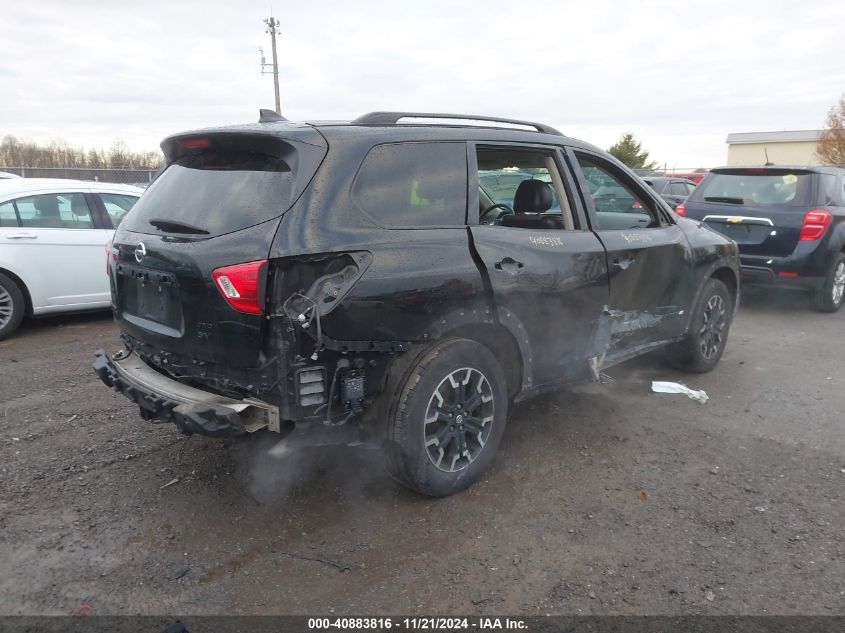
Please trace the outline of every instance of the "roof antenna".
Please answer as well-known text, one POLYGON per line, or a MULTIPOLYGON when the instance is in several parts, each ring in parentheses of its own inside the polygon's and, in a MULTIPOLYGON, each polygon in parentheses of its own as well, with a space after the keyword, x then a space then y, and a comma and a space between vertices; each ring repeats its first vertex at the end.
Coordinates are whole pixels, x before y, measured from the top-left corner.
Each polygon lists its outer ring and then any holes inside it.
POLYGON ((770 161, 768 155, 767 150, 764 146, 764 153, 766 160, 764 166, 772 166, 775 164, 774 163, 770 161))
POLYGON ((274 110, 261 108, 260 111, 259 123, 266 123, 284 121, 288 120, 274 110))

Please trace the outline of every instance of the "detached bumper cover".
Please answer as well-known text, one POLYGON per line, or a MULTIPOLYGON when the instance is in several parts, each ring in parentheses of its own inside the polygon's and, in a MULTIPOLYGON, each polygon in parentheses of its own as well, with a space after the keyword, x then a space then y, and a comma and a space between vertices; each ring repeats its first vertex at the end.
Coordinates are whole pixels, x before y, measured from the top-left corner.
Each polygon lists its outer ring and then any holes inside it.
POLYGON ((149 367, 134 352, 122 357, 110 358, 103 349, 97 349, 93 368, 103 383, 121 393, 138 405, 143 419, 174 422, 185 434, 199 434, 217 437, 238 436, 264 428, 279 432, 279 411, 277 407, 268 403, 252 399, 236 400, 189 386, 163 375, 149 367))

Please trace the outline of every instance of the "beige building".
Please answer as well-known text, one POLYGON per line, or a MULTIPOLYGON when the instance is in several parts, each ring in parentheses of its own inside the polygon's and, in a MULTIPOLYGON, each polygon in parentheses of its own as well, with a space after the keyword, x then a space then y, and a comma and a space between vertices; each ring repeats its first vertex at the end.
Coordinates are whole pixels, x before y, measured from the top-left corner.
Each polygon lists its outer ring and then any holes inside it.
POLYGON ((801 130, 796 131, 733 133, 727 135, 728 152, 727 157, 727 165, 731 166, 740 165, 745 166, 762 165, 768 162, 785 165, 816 165, 821 164, 816 154, 817 143, 821 130, 801 130))

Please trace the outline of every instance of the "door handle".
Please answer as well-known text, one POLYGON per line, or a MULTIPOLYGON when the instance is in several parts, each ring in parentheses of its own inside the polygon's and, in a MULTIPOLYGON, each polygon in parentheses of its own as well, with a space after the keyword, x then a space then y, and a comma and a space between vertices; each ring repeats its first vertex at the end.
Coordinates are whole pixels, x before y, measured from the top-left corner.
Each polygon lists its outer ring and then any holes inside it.
POLYGON ((524 266, 524 264, 509 257, 505 257, 504 259, 494 264, 494 268, 499 271, 503 271, 513 275, 517 275, 524 266))
POLYGON ((634 262, 634 258, 627 255, 614 257, 612 261, 612 265, 621 269, 621 270, 625 270, 631 266, 634 262))
POLYGON ((6 236, 9 239, 37 239, 37 235, 32 233, 22 232, 17 232, 13 233, 7 233, 6 236))

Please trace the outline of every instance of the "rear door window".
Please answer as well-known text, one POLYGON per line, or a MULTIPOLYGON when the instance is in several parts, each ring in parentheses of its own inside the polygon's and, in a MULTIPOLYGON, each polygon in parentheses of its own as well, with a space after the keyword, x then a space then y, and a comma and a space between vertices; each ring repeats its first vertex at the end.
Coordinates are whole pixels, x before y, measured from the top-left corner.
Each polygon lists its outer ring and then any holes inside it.
POLYGON ((531 147, 519 148, 511 146, 499 147, 483 147, 476 148, 476 160, 478 167, 479 205, 479 223, 487 225, 531 229, 574 229, 575 225, 560 173, 555 161, 555 151, 547 148, 531 147), (535 190, 534 194, 518 193, 526 182, 523 192, 535 190), (564 200, 564 208, 561 207, 560 200, 564 200))
POLYGON ((84 193, 53 193, 19 198, 15 200, 15 205, 22 227, 36 228, 94 229, 93 220, 84 193))
POLYGON ((353 185, 352 196, 359 209, 380 226, 398 228, 420 228, 424 227, 465 225, 466 219, 467 184, 466 147, 464 143, 436 142, 432 143, 402 143, 378 145, 371 149, 364 160, 353 185))

